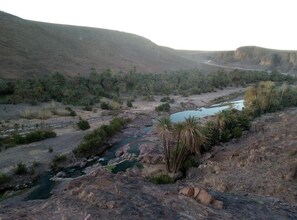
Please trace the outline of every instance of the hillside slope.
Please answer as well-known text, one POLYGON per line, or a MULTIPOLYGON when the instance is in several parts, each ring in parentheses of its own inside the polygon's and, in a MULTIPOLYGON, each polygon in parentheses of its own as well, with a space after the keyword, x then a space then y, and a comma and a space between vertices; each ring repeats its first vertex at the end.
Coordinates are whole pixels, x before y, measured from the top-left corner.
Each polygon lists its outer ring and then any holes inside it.
POLYGON ((135 35, 116 31, 94 28, 52 24, 25 20, 0 11, 0 77, 9 78, 22 78, 32 74, 38 76, 56 71, 72 76, 79 74, 84 75, 89 73, 91 68, 96 68, 99 72, 108 68, 115 70, 127 71, 132 70, 136 67, 136 71, 152 72, 170 70, 194 68, 197 63, 181 56, 174 50, 169 48, 161 47, 142 37, 135 35))

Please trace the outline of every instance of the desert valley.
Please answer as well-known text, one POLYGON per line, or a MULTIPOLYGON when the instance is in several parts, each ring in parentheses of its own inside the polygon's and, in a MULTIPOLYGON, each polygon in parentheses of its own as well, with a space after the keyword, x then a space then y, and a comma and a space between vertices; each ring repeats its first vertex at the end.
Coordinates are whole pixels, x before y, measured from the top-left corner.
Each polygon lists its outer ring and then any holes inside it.
POLYGON ((178 50, 160 46, 142 36, 111 30, 31 21, 0 11, 0 219, 202 219, 297 219, 297 124, 297 51, 277 50, 245 45, 233 51, 196 51, 178 50))

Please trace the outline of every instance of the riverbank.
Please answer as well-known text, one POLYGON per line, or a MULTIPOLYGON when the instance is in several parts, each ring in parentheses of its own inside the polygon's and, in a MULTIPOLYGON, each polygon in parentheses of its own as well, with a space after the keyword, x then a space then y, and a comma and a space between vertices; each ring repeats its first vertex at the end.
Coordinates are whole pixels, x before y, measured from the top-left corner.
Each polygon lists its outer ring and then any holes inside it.
MULTIPOLYGON (((73 157, 72 151, 82 140, 87 133, 101 125, 109 122, 112 118, 108 111, 96 108, 91 112, 83 110, 76 106, 74 109, 78 116, 84 119, 97 118, 97 120, 90 120, 91 129, 86 131, 81 131, 72 126, 53 129, 57 133, 57 137, 30 144, 18 146, 5 150, 0 153, 0 172, 13 175, 16 164, 23 163, 28 167, 33 167, 33 163, 39 165, 34 167, 34 175, 29 174, 16 176, 18 178, 12 178, 8 188, 12 188, 18 185, 26 187, 31 182, 40 174, 49 169, 54 158, 61 155, 65 155, 68 161, 62 161, 60 167, 66 167, 86 164, 87 159, 77 159, 73 157)), ((135 137, 140 133, 143 128, 154 125, 152 120, 158 117, 158 113, 154 111, 155 107, 161 104, 160 100, 162 97, 155 96, 153 101, 145 101, 140 98, 135 100, 132 108, 123 108, 118 113, 118 117, 128 117, 133 119, 126 129, 119 133, 109 140, 107 144, 111 146, 125 138, 135 137)), ((145 172, 148 174, 161 170, 153 165, 157 163, 162 163, 162 150, 158 144, 158 138, 154 131, 146 132, 136 147, 141 149, 138 155, 130 153, 131 149, 129 144, 123 146, 124 150, 120 149, 116 152, 117 158, 110 162, 114 163, 128 159, 140 159, 140 162, 149 164, 145 166, 145 172)), ((175 102, 171 105, 173 110, 182 109, 182 103, 191 103, 198 107, 208 103, 215 98, 243 90, 240 88, 230 88, 219 92, 211 93, 188 97, 174 96, 175 102)), ((68 117, 55 117, 47 120, 43 120, 44 123, 55 123, 64 119, 68 120, 72 119, 68 117)), ((9 123, 23 122, 23 119, 18 119, 21 121, 15 121, 19 110, 17 107, 14 113, 15 119, 9 123)), ((35 119, 34 119, 34 122, 41 122, 35 119)), ((75 116, 72 120, 76 120, 75 116)))

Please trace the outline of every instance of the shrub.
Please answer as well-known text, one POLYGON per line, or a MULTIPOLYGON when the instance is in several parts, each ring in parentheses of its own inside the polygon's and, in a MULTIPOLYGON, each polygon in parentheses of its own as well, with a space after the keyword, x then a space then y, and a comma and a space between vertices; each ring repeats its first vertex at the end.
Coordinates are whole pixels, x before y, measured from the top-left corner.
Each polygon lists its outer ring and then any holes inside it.
POLYGON ((109 125, 103 125, 100 127, 94 130, 93 132, 86 135, 83 140, 79 145, 78 147, 73 150, 75 156, 80 157, 85 157, 96 154, 98 150, 105 142, 105 141, 123 128, 125 124, 129 123, 131 121, 128 119, 118 118, 114 118, 110 123, 109 125))
POLYGON ((69 115, 72 116, 76 116, 76 112, 72 109, 70 107, 66 107, 65 110, 69 111, 69 115))
POLYGON ((84 110, 88 111, 92 111, 93 109, 94 108, 90 105, 85 105, 83 109, 84 110))
POLYGON ((169 112, 170 110, 170 104, 169 103, 166 103, 162 104, 156 107, 155 110, 158 111, 165 112, 169 112))
POLYGON ((64 109, 58 108, 60 109, 56 109, 53 111, 51 112, 55 115, 62 116, 69 116, 71 112, 66 109, 64 109))
POLYGON ((160 99, 161 103, 162 102, 174 103, 174 99, 172 98, 171 100, 171 98, 167 96, 160 99))
POLYGON ((51 168, 54 170, 55 170, 59 169, 61 164, 67 160, 67 159, 66 155, 56 155, 53 159, 51 164, 51 168))
POLYGON ((90 128, 90 126, 87 120, 81 120, 83 119, 79 120, 78 124, 77 122, 77 126, 78 126, 80 130, 86 130, 90 128))
POLYGON ((14 138, 14 142, 17 144, 26 144, 43 140, 48 138, 55 137, 56 137, 56 133, 50 130, 37 130, 39 131, 34 131, 24 136, 23 137, 19 135, 15 135, 14 138))
POLYGON ((133 105, 131 101, 129 99, 127 102, 127 107, 131 108, 132 106, 133 108, 133 105))
POLYGON ((17 164, 17 166, 15 170, 15 174, 20 175, 27 174, 28 170, 26 165, 24 163, 21 163, 17 164))
POLYGON ((2 173, 0 173, 0 184, 6 183, 9 179, 8 176, 2 173))
POLYGON ((47 119, 51 117, 52 115, 52 111, 48 109, 43 109, 39 111, 38 110, 37 118, 40 119, 47 119))
POLYGON ((242 135, 242 129, 238 127, 235 127, 232 131, 232 136, 235 138, 240 138, 242 135))
POLYGON ((109 104, 110 103, 102 102, 100 106, 102 110, 110 110, 111 108, 109 104))
POLYGON ((167 184, 174 183, 173 179, 168 175, 166 174, 161 174, 163 175, 155 176, 150 177, 150 181, 155 184, 167 184))

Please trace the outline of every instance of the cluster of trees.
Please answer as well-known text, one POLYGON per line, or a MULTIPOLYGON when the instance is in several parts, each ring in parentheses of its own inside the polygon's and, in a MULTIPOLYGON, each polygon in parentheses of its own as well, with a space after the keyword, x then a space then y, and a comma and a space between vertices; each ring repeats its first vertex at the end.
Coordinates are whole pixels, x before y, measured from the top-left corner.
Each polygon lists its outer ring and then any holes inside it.
POLYGON ((209 121, 203 125, 198 122, 194 117, 190 117, 181 123, 172 123, 169 117, 159 119, 156 128, 161 139, 164 151, 164 158, 166 166, 168 172, 176 172, 186 168, 187 161, 193 157, 197 159, 200 155, 200 153, 210 150, 214 145, 220 142, 226 142, 231 139, 241 137, 243 131, 249 129, 251 120, 255 117, 267 112, 272 112, 280 109, 284 107, 297 106, 297 87, 288 85, 287 83, 277 86, 273 81, 264 81, 255 86, 249 87, 246 92, 244 98, 245 109, 241 111, 231 108, 223 111, 217 114, 214 119, 209 121))
POLYGON ((86 135, 83 140, 79 145, 78 147, 73 150, 74 153, 76 157, 86 157, 97 154, 100 150, 100 147, 104 145, 107 140, 122 129, 126 124, 130 122, 130 119, 118 118, 114 118, 110 123, 109 125, 103 125, 92 132, 86 135))
POLYGON ((175 173, 186 168, 187 162, 192 158, 190 157, 199 158, 201 152, 210 150, 212 146, 220 142, 226 142, 233 138, 238 138, 242 135, 242 131, 248 129, 250 125, 249 117, 246 113, 235 109, 228 109, 217 114, 215 120, 210 121, 203 125, 199 123, 197 119, 193 117, 186 118, 184 122, 178 123, 172 123, 169 117, 159 119, 156 128, 162 141, 164 152, 164 158, 167 171, 175 173))
POLYGON ((125 73, 112 73, 109 69, 99 74, 93 69, 88 77, 82 77, 66 78, 63 74, 55 73, 42 78, 33 78, 24 80, 12 81, 0 79, 0 102, 15 103, 25 102, 34 104, 40 102, 54 100, 68 104, 83 105, 88 106, 98 102, 101 97, 111 98, 115 100, 119 100, 121 96, 142 96, 159 95, 180 94, 185 95, 198 94, 213 91, 227 86, 236 85, 245 85, 249 83, 253 83, 265 80, 280 81, 291 81, 295 79, 290 76, 283 75, 277 72, 270 73, 264 72, 243 71, 235 70, 229 73, 223 71, 208 74, 203 73, 196 69, 188 71, 179 71, 161 74, 137 73, 133 72, 125 73))
POLYGON ((252 115, 257 116, 267 112, 272 112, 280 109, 284 107, 297 106, 297 88, 293 86, 289 85, 285 83, 278 87, 277 84, 271 81, 264 81, 255 86, 250 86, 245 93, 244 102, 245 107, 247 108, 252 115))

